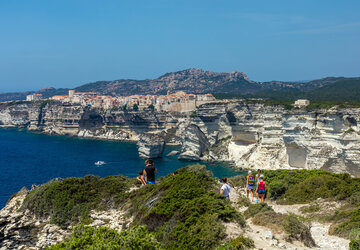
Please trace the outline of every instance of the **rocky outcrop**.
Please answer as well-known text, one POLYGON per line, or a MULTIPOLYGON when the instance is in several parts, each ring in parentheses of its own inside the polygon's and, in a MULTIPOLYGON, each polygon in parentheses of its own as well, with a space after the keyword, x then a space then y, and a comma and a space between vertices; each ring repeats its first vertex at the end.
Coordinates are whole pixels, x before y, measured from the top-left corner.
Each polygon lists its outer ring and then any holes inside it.
POLYGON ((182 150, 180 156, 177 158, 180 160, 199 161, 201 156, 202 156, 205 151, 210 145, 210 144, 206 136, 197 125, 191 124, 185 130, 185 132, 182 138, 182 150))
MULTIPOLYGON (((33 250, 44 249, 59 242, 63 242, 72 232, 72 228, 70 225, 67 229, 60 228, 58 225, 50 224, 50 218, 39 218, 32 214, 29 210, 21 208, 24 200, 29 193, 28 189, 24 188, 12 196, 4 208, 0 210, 0 250, 15 249, 33 250)), ((105 226, 120 231, 127 228, 133 219, 126 214, 126 212, 120 209, 109 208, 105 211, 91 211, 90 216, 92 220, 91 226, 105 226)), ((130 192, 137 188, 133 188, 128 191, 130 192)))
POLYGON ((58 242, 63 241, 70 231, 66 231, 55 225, 49 223, 48 219, 42 219, 36 218, 27 210, 20 210, 22 204, 29 191, 25 187, 23 189, 13 196, 6 205, 0 212, 0 249, 42 249, 58 242))
POLYGON ((139 156, 142 158, 161 158, 165 148, 165 135, 163 134, 152 134, 148 133, 146 134, 142 134, 137 144, 138 148, 139 156))

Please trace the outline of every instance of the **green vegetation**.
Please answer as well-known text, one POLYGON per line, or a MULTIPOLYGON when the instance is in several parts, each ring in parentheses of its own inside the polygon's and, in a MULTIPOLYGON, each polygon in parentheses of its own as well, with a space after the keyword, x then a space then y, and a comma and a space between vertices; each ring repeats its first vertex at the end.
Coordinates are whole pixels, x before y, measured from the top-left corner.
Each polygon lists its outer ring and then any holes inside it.
MULTIPOLYGON (((76 227, 71 237, 61 244, 54 245, 51 249, 169 249, 214 249, 223 244, 226 236, 224 223, 233 222, 245 227, 245 221, 240 213, 226 200, 219 193, 217 183, 205 166, 199 165, 193 165, 177 170, 175 176, 169 175, 158 180, 156 185, 149 185, 131 192, 127 192, 137 181, 123 176, 111 176, 103 178, 92 176, 86 176, 82 178, 67 178, 62 181, 54 180, 37 188, 29 193, 21 209, 28 209, 38 217, 46 218, 50 217, 52 223, 65 227, 71 225, 86 224, 90 222, 89 214, 92 209, 103 210, 109 208, 118 208, 128 212, 134 219, 128 230, 120 233, 104 227, 96 228, 85 226, 76 227)), ((244 238, 230 243, 238 249, 242 246, 251 245, 251 240, 244 238)))
POLYGON ((155 106, 152 104, 151 104, 147 107, 151 110, 154 111, 155 110, 155 106))
POLYGON ((191 118, 195 118, 199 116, 197 114, 196 111, 192 111, 190 115, 191 118))
POLYGON ((356 250, 360 249, 360 228, 356 228, 358 229, 353 229, 350 234, 350 239, 351 241, 349 245, 350 249, 351 250, 356 250))
POLYGON ((248 218, 253 217, 257 214, 262 213, 268 211, 273 211, 273 209, 265 203, 258 203, 256 204, 250 204, 248 208, 244 213, 245 218, 248 218))
POLYGON ((239 250, 252 249, 255 247, 254 242, 253 240, 248 238, 244 236, 240 236, 232 240, 228 243, 217 248, 217 250, 239 250))
POLYGON ((352 128, 350 128, 344 132, 346 133, 344 134, 349 134, 354 132, 356 131, 352 128))
POLYGON ((320 211, 321 208, 320 208, 319 204, 314 204, 306 207, 304 207, 299 210, 303 213, 314 213, 320 211))
POLYGON ((245 222, 240 213, 237 212, 218 192, 215 180, 203 165, 194 165, 178 170, 176 176, 171 176, 161 179, 157 185, 150 185, 134 192, 129 201, 129 208, 136 219, 137 223, 147 225, 150 231, 156 232, 157 238, 165 248, 174 249, 209 249, 218 246, 225 237, 225 229, 222 222, 227 222, 234 221, 244 226, 245 222))
POLYGON ((336 174, 320 170, 282 170, 268 171, 264 171, 265 180, 268 185, 268 193, 269 197, 283 204, 291 204, 308 203, 317 199, 318 198, 328 198, 338 200, 343 200, 350 197, 353 193, 360 192, 360 179, 356 178, 351 178, 349 174, 336 174))
POLYGON ((42 109, 46 107, 46 105, 50 104, 48 105, 56 103, 54 100, 45 100, 43 101, 42 101, 40 105, 40 109, 42 109))
POLYGON ((83 178, 67 178, 62 181, 58 180, 54 180, 35 189, 27 196, 22 206, 22 209, 28 209, 39 217, 46 217, 50 216, 50 222, 62 227, 66 227, 71 224, 75 224, 79 222, 90 223, 89 211, 92 209, 104 209, 114 205, 118 204, 125 199, 127 195, 125 192, 135 180, 130 180, 123 176, 112 176, 101 178, 92 175, 88 175, 83 178))
POLYGON ((138 109, 139 109, 137 104, 134 104, 133 106, 133 110, 138 111, 138 109))
POLYGON ((282 224, 286 233, 288 234, 288 238, 290 241, 294 239, 304 242, 305 246, 312 247, 316 245, 311 235, 310 228, 310 227, 306 225, 302 222, 301 221, 299 217, 293 214, 287 214, 284 221, 282 224))
POLYGON ((291 241, 294 240, 298 240, 304 242, 305 246, 312 247, 316 245, 311 235, 310 227, 304 223, 302 218, 293 214, 283 214, 277 213, 269 209, 270 210, 260 211, 253 216, 252 222, 256 225, 265 226, 277 232, 285 232, 287 235, 287 240, 291 241))
POLYGON ((360 206, 356 207, 358 208, 353 209, 341 210, 336 211, 332 219, 334 223, 331 227, 329 231, 330 233, 343 237, 349 237, 350 233, 355 229, 359 229, 360 227, 360 206))
POLYGON ((125 230, 120 233, 112 229, 106 227, 102 227, 96 228, 85 226, 78 226, 73 229, 73 233, 71 237, 64 242, 52 246, 48 248, 49 250, 68 249, 137 249, 146 249, 150 250, 154 249, 158 249, 159 245, 155 238, 153 234, 148 232, 144 226, 134 227, 129 230, 125 230))

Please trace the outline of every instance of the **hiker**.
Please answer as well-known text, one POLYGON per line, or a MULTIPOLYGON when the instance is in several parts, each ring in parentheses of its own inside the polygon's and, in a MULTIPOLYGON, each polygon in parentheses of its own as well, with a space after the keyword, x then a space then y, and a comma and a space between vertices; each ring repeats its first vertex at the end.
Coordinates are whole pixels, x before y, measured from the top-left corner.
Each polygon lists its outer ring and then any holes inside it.
POLYGON ((261 174, 260 177, 260 181, 258 185, 257 186, 256 190, 258 193, 260 202, 264 203, 265 191, 265 190, 267 187, 266 182, 264 180, 264 175, 261 174))
POLYGON ((139 171, 139 175, 140 176, 136 177, 138 181, 139 180, 141 183, 141 187, 145 186, 146 184, 145 177, 143 173, 143 171, 139 171))
MULTIPOLYGON (((261 170, 259 168, 257 171, 256 177, 255 175, 256 186, 258 186, 258 184, 260 181, 261 170)), ((258 194, 259 193, 255 192, 256 198, 256 202, 258 202, 259 198, 258 194)))
POLYGON ((246 188, 247 197, 249 200, 249 192, 251 192, 252 200, 253 202, 254 200, 254 193, 255 179, 253 175, 251 170, 249 170, 248 173, 247 177, 246 188))
POLYGON ((223 196, 224 194, 225 199, 229 199, 230 190, 231 188, 229 184, 227 184, 227 179, 228 178, 224 177, 223 176, 222 181, 223 184, 220 190, 220 192, 223 196))
POLYGON ((150 159, 149 159, 145 161, 146 166, 144 172, 146 175, 146 184, 155 184, 155 173, 157 173, 157 169, 154 166, 154 162, 150 159))

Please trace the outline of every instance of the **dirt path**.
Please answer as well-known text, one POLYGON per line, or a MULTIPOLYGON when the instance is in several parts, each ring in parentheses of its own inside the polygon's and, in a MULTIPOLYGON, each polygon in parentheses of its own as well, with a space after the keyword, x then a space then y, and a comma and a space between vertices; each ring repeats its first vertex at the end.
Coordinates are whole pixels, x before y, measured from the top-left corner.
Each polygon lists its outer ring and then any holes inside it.
MULTIPOLYGON (((244 235, 254 240, 256 249, 270 250, 275 249, 309 249, 342 250, 349 249, 349 240, 328 234, 330 224, 325 224, 315 221, 311 223, 311 233, 317 246, 312 248, 306 247, 302 242, 296 241, 291 243, 286 241, 286 235, 282 233, 273 232, 268 228, 262 226, 254 225, 250 218, 247 221, 247 226, 244 231, 244 235)), ((279 205, 271 201, 267 201, 267 204, 273 208, 275 212, 284 214, 289 213, 293 213, 299 215, 303 215, 299 209, 307 205, 279 205)), ((246 207, 240 207, 236 203, 241 195, 246 197, 245 189, 239 189, 233 188, 230 193, 230 199, 233 203, 234 207, 240 212, 246 211, 246 207)), ((229 224, 226 231, 231 239, 239 236, 239 228, 231 224, 229 224)), ((334 204, 333 208, 336 208, 334 204)))

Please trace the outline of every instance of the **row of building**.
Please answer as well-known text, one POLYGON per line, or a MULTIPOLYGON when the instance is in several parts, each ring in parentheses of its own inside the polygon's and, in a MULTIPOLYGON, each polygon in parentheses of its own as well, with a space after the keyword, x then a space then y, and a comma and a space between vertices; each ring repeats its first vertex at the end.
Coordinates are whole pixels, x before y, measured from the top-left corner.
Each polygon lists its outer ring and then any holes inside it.
MULTIPOLYGON (((198 106, 202 104, 213 102, 217 99, 211 94, 202 94, 198 95, 192 94, 188 94, 182 91, 171 94, 168 91, 168 95, 143 95, 121 96, 114 97, 110 96, 101 96, 94 92, 77 92, 74 90, 69 90, 68 95, 57 95, 50 98, 49 99, 66 103, 77 104, 99 108, 110 109, 114 107, 127 107, 131 109, 135 104, 138 109, 145 109, 150 107, 158 111, 168 111, 185 112, 194 110, 198 106)), ((27 96, 26 101, 32 101, 42 99, 41 94, 33 94, 27 96)))

